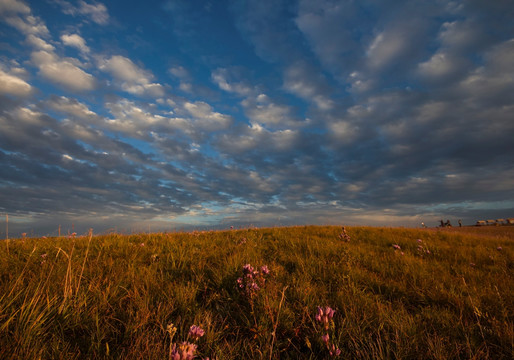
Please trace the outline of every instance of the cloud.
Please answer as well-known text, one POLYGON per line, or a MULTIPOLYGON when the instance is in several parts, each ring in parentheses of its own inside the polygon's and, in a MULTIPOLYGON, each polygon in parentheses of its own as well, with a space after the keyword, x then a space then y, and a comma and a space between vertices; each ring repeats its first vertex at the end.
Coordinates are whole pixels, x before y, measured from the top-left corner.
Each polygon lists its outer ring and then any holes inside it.
POLYGON ((37 17, 30 15, 28 15, 23 18, 16 16, 10 16, 6 18, 6 22, 17 29, 21 32, 26 35, 33 35, 40 36, 44 37, 49 35, 49 31, 45 24, 37 17))
POLYGON ((314 1, 308 0, 300 0, 298 7, 298 11, 295 22, 315 54, 324 67, 343 80, 359 63, 363 58, 362 46, 353 34, 357 32, 364 33, 371 31, 364 12, 365 6, 361 8, 356 6, 351 2, 314 1))
POLYGON ((272 128, 284 128, 297 127, 302 125, 302 123, 294 118, 291 107, 283 104, 276 104, 270 97, 265 94, 260 94, 255 97, 249 97, 240 102, 244 109, 246 115, 250 121, 251 124, 262 125, 272 128))
POLYGON ((22 79, 12 74, 6 73, 0 67, 0 92, 6 94, 25 97, 29 95, 34 91, 31 85, 22 79))
POLYGON ((89 4, 83 1, 79 1, 80 7, 78 11, 80 14, 89 16, 93 21, 101 25, 107 24, 109 18, 108 12, 106 6, 100 3, 95 3, 89 4))
POLYGON ((153 76, 150 72, 142 69, 136 65, 129 59, 122 56, 116 55, 106 59, 102 60, 100 63, 100 69, 108 72, 112 75, 117 79, 126 82, 134 83, 139 84, 148 84, 153 76))
POLYGON ((214 83, 221 89, 227 92, 234 93, 240 96, 247 96, 254 92, 251 86, 250 86, 243 81, 238 81, 232 80, 232 77, 241 77, 241 75, 236 69, 218 68, 211 73, 211 78, 214 83))
POLYGON ((82 37, 77 34, 63 34, 61 37, 61 41, 62 41, 64 45, 70 46, 78 49, 83 53, 89 53, 90 51, 89 47, 86 45, 85 41, 82 37))
POLYGON ((458 88, 464 96, 468 96, 474 101, 484 106, 490 107, 495 106, 510 106, 512 103, 508 94, 514 90, 514 66, 512 62, 514 59, 514 38, 492 46, 484 55, 484 65, 476 68, 470 72, 468 76, 461 81, 458 88))
POLYGON ((70 58, 61 59, 53 53, 45 51, 32 52, 31 58, 32 62, 39 68, 39 74, 54 83, 72 91, 86 91, 93 90, 96 85, 95 79, 92 75, 87 73, 74 64, 77 62, 70 58))
POLYGON ((164 95, 164 87, 160 84, 151 82, 154 76, 151 72, 143 69, 136 65, 128 58, 118 55, 116 55, 109 58, 99 59, 99 68, 103 71, 110 73, 114 78, 120 82, 121 89, 130 93, 140 95, 147 94, 154 97, 160 97, 164 95))
POLYGON ((78 2, 78 6, 72 5, 70 2, 62 0, 55 1, 62 7, 64 13, 74 16, 82 15, 87 17, 94 22, 100 25, 106 25, 109 21, 109 15, 107 7, 104 4, 97 2, 88 3, 82 0, 78 2))
POLYGON ((302 57, 302 53, 295 45, 299 37, 298 32, 294 23, 288 19, 289 5, 287 1, 279 0, 264 0, 257 2, 232 2, 231 10, 235 16, 236 25, 240 31, 242 36, 247 39, 253 46, 257 55, 266 61, 275 62, 280 62, 296 58, 302 57))
POLYGON ((244 157, 255 151, 269 153, 270 156, 273 151, 278 151, 282 153, 293 150, 300 138, 300 133, 296 130, 289 130, 291 129, 272 131, 268 130, 257 124, 253 124, 250 126, 241 126, 233 129, 232 133, 222 134, 217 140, 217 145, 221 152, 244 157))
POLYGON ((82 103, 75 99, 62 96, 57 96, 53 95, 45 103, 45 105, 54 110, 56 110, 74 118, 85 120, 94 120, 99 118, 97 114, 89 109, 86 104, 82 103))
POLYGON ((478 46, 482 46, 487 39, 487 35, 484 35, 480 25, 476 21, 468 20, 466 21, 460 21, 444 22, 441 27, 438 37, 443 47, 447 48, 451 48, 457 51, 467 50, 471 48, 477 48, 478 46))
POLYGON ((44 50, 50 52, 54 51, 55 47, 39 37, 36 36, 32 34, 29 34, 26 41, 32 46, 37 49, 44 50))
POLYGON ((457 76, 461 75, 469 66, 468 62, 462 58, 457 57, 451 54, 443 52, 437 52, 427 61, 419 64, 419 71, 421 75, 431 82, 439 80, 452 80, 457 76))
POLYGON ((198 101, 193 103, 191 102, 184 102, 183 108, 193 117, 195 126, 197 126, 203 130, 208 131, 215 131, 225 129, 229 127, 232 123, 232 119, 230 116, 213 111, 212 107, 208 104, 204 102, 198 101))
POLYGON ((406 33, 399 30, 393 30, 389 31, 383 31, 378 34, 371 43, 367 51, 367 55, 369 59, 369 63, 372 68, 380 68, 389 64, 399 57, 405 50, 407 44, 406 33))
POLYGON ((106 103, 105 106, 114 117, 106 122, 112 130, 120 131, 135 137, 148 138, 147 133, 154 125, 165 122, 166 118, 160 115, 154 114, 139 106, 135 102, 125 99, 120 99, 119 101, 106 103))
POLYGON ((298 96, 307 101, 312 102, 316 105, 318 109, 325 111, 330 110, 334 107, 334 102, 329 97, 330 90, 325 77, 319 72, 311 66, 305 63, 297 62, 287 69, 285 73, 284 88, 288 91, 298 96))
POLYGON ((182 66, 174 66, 169 69, 169 73, 176 77, 180 79, 188 79, 190 78, 190 74, 188 70, 182 66))
POLYGON ((30 9, 27 5, 20 1, 14 0, 2 0, 0 3, 0 14, 11 13, 20 13, 29 14, 31 10, 30 9))

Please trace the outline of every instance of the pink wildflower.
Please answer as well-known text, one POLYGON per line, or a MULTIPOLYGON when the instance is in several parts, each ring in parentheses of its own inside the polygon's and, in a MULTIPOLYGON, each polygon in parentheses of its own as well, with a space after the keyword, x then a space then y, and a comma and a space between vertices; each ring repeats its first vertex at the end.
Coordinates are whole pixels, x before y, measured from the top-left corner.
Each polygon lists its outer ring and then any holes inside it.
POLYGON ((196 340, 203 336, 205 332, 201 327, 194 325, 190 326, 189 335, 193 340, 196 340))
POLYGON ((395 250, 401 250, 401 248, 398 244, 394 244, 392 245, 395 250))
POLYGON ((261 267, 261 273, 264 275, 268 275, 270 271, 269 270, 267 266, 268 265, 265 265, 261 267))
POLYGON ((338 347, 337 349, 333 343, 332 346, 329 352, 330 356, 339 356, 341 353, 341 351, 338 347))
POLYGON ((171 353, 171 359, 174 360, 190 360, 194 359, 195 354, 197 347, 197 345, 187 342, 183 342, 177 346, 177 344, 174 344, 171 353))
POLYGON ((250 274, 250 273, 253 274, 254 270, 254 268, 249 264, 247 264, 243 266, 243 273, 250 274))
POLYGON ((329 340, 329 334, 325 334, 321 336, 322 341, 326 344, 328 344, 329 340))
POLYGON ((325 326, 329 326, 328 325, 329 320, 333 318, 335 312, 336 311, 331 308, 327 306, 328 307, 322 308, 324 307, 318 307, 317 309, 317 313, 315 317, 316 320, 325 324, 325 326))

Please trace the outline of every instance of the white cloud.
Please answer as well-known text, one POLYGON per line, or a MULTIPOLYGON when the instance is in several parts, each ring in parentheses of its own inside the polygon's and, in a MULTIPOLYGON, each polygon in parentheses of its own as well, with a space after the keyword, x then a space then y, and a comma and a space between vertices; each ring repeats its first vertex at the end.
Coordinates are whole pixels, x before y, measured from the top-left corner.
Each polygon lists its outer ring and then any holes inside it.
POLYGON ((22 79, 11 74, 6 73, 0 69, 0 92, 6 94, 14 95, 19 96, 26 96, 32 93, 32 86, 26 82, 22 79))
POLYGON ((299 3, 298 15, 295 21, 299 29, 305 36, 313 51, 321 62, 331 70, 338 74, 346 69, 348 62, 355 61, 358 57, 353 55, 350 59, 345 56, 358 50, 358 44, 353 38, 352 33, 360 24, 355 24, 352 17, 356 12, 355 5, 351 2, 338 2, 319 0, 314 1, 308 0, 301 0, 299 3))
POLYGON ((225 91, 237 94, 241 96, 248 96, 252 91, 251 87, 241 82, 237 82, 229 80, 230 76, 228 69, 223 68, 219 68, 214 70, 211 75, 211 79, 217 84, 219 88, 225 91))
POLYGON ((211 106, 204 102, 198 101, 194 103, 189 102, 185 102, 183 106, 186 111, 194 118, 194 123, 199 126, 204 130, 214 131, 224 129, 228 127, 232 123, 232 119, 230 116, 213 111, 211 106))
POLYGON ((456 72, 459 68, 460 63, 456 59, 452 58, 449 54, 442 52, 438 52, 431 57, 428 61, 419 64, 419 72, 424 76, 430 79, 437 78, 444 78, 449 76, 456 72))
POLYGON ((100 69, 110 73, 112 75, 117 79, 122 81, 134 83, 139 84, 148 84, 153 76, 150 72, 142 69, 135 64, 128 58, 119 55, 115 55, 108 59, 101 60, 100 65, 100 69))
POLYGON ((179 88, 181 90, 188 93, 191 93, 193 88, 191 83, 183 82, 181 82, 179 88))
POLYGON ((170 67, 169 71, 172 75, 180 79, 188 79, 190 76, 188 70, 181 66, 170 67))
POLYGON ((145 84, 142 85, 130 83, 122 83, 121 87, 123 91, 136 95, 141 95, 145 94, 149 95, 153 97, 160 97, 164 96, 165 92, 163 86, 157 83, 145 84))
POLYGON ((299 138, 299 131, 289 129, 274 131, 268 130, 258 124, 252 124, 252 125, 240 128, 236 130, 231 134, 223 134, 219 139, 219 147, 223 153, 231 153, 240 155, 245 152, 254 150, 265 151, 273 151, 282 152, 289 151, 296 146, 299 138))
POLYGON ((356 71, 354 71, 349 75, 347 80, 351 85, 350 91, 354 93, 362 93, 371 90, 373 87, 375 82, 374 80, 370 78, 366 78, 364 74, 360 72, 356 71))
POLYGON ((80 36, 76 34, 63 34, 61 37, 61 41, 62 41, 64 45, 70 46, 78 49, 82 52, 85 53, 89 53, 90 51, 89 47, 86 44, 85 40, 80 36))
POLYGON ((107 23, 109 19, 109 15, 106 6, 100 3, 89 4, 84 1, 80 1, 80 6, 78 10, 80 14, 89 16, 93 21, 101 25, 103 25, 107 23))
POLYGON ((375 69, 379 69, 390 64, 391 63, 402 54, 406 46, 406 34, 400 31, 389 30, 383 31, 377 34, 367 50, 368 62, 371 67, 375 69))
POLYGON ((45 24, 38 18, 31 15, 29 15, 24 18, 21 18, 17 16, 7 17, 6 21, 8 24, 16 28, 21 32, 26 35, 31 34, 41 36, 48 36, 49 32, 45 24))
POLYGON ((455 21, 453 22, 447 22, 443 23, 438 36, 443 46, 446 47, 456 49, 462 49, 467 48, 481 42, 484 38, 478 24, 470 22, 455 21))
POLYGON ((315 103, 319 110, 327 111, 333 108, 334 104, 332 100, 327 95, 327 89, 326 80, 317 69, 314 69, 306 64, 300 63, 296 63, 288 68, 285 73, 284 88, 291 93, 307 101, 315 103))
POLYGON ((476 98, 474 100, 493 99, 507 101, 510 105, 512 102, 511 97, 507 94, 511 94, 514 89, 514 38, 493 47, 485 55, 485 64, 477 68, 461 81, 459 88, 468 94, 476 98))
POLYGON ((97 114, 89 109, 86 105, 80 102, 75 99, 62 96, 57 97, 53 97, 45 103, 51 108, 73 116, 74 117, 84 120, 92 119, 97 117, 97 114))
POLYGON ((61 59, 56 55, 52 53, 44 51, 40 51, 32 53, 32 61, 39 69, 39 74, 54 83, 62 86, 70 90, 79 91, 93 90, 95 87, 95 80, 93 76, 85 72, 74 64, 72 59, 61 59))
POLYGON ((291 108, 285 105, 275 104, 266 94, 261 94, 254 98, 247 98, 241 102, 247 116, 252 124, 264 125, 274 127, 286 127, 297 126, 291 113, 291 108))
POLYGON ((514 74, 514 37, 494 47, 486 54, 486 58, 490 71, 500 76, 504 75, 512 77, 514 74))
POLYGON ((109 73, 120 82, 120 86, 122 90, 133 94, 140 95, 146 94, 155 97, 161 97, 165 95, 164 87, 160 84, 151 82, 154 76, 151 72, 143 69, 136 65, 128 58, 119 55, 115 55, 107 59, 101 59, 99 62, 99 68, 104 71, 109 73))
POLYGON ((106 103, 105 106, 114 117, 115 118, 107 120, 107 124, 112 130, 119 131, 135 136, 144 137, 149 129, 154 125, 160 124, 164 125, 168 122, 168 118, 152 113, 139 106, 134 102, 126 99, 123 99, 114 103, 106 103))
POLYGON ((48 51, 54 51, 55 47, 39 37, 35 35, 31 34, 30 33, 27 37, 26 41, 32 46, 38 49, 48 51))
POLYGON ((26 14, 30 13, 30 8, 22 2, 21 1, 13 0, 1 0, 0 3, 0 14, 7 13, 22 13, 26 14))
POLYGON ((44 120, 41 120, 44 118, 44 114, 40 112, 36 111, 33 111, 32 109, 24 107, 25 108, 18 108, 14 111, 14 115, 16 119, 25 124, 32 126, 44 126, 45 124, 44 120))
POLYGON ((74 6, 69 2, 62 0, 58 0, 57 3, 62 6, 64 13, 74 16, 81 15, 85 16, 89 18, 93 21, 100 25, 104 25, 108 23, 109 19, 109 16, 107 8, 104 4, 100 3, 88 3, 84 1, 79 1, 78 6, 74 6))
POLYGON ((334 138, 339 144, 347 145, 352 143, 356 141, 359 132, 357 127, 356 127, 349 122, 344 120, 340 120, 329 124, 330 136, 334 138))

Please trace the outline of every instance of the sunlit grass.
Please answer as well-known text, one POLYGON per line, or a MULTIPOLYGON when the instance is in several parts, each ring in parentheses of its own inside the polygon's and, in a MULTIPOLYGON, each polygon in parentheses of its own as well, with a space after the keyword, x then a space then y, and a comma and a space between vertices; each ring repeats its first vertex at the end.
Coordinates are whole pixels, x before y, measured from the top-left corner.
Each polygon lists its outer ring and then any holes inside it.
POLYGON ((185 341, 193 323, 206 331, 198 341, 197 358, 238 359, 321 359, 332 357, 322 335, 330 334, 329 344, 341 350, 340 358, 365 359, 462 359, 511 359, 514 354, 514 226, 497 229, 455 228, 450 230, 346 227, 350 242, 340 237, 341 227, 296 227, 184 233, 89 236, 73 238, 19 239, 0 242, 0 359, 81 359, 85 358, 170 359, 171 340, 167 328, 172 323, 177 329, 173 341, 185 341), (266 265, 270 272, 254 293, 241 291, 238 282, 247 263, 258 269, 266 265), (325 330, 316 318, 318 306, 336 309, 329 329, 325 330))

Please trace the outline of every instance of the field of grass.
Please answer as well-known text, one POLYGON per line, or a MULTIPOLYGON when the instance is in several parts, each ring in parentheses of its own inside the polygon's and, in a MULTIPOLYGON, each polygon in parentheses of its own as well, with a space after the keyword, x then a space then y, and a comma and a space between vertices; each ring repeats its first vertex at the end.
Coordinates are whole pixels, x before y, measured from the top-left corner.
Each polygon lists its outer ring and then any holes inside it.
POLYGON ((205 232, 90 236, 70 238, 23 239, 0 241, 0 359, 186 359, 178 353, 191 343, 197 359, 391 359, 514 359, 514 227, 483 228, 423 229, 347 227, 350 242, 341 236, 342 228, 332 225, 205 232), (189 331, 192 325, 199 326, 205 334, 198 338, 189 331))

